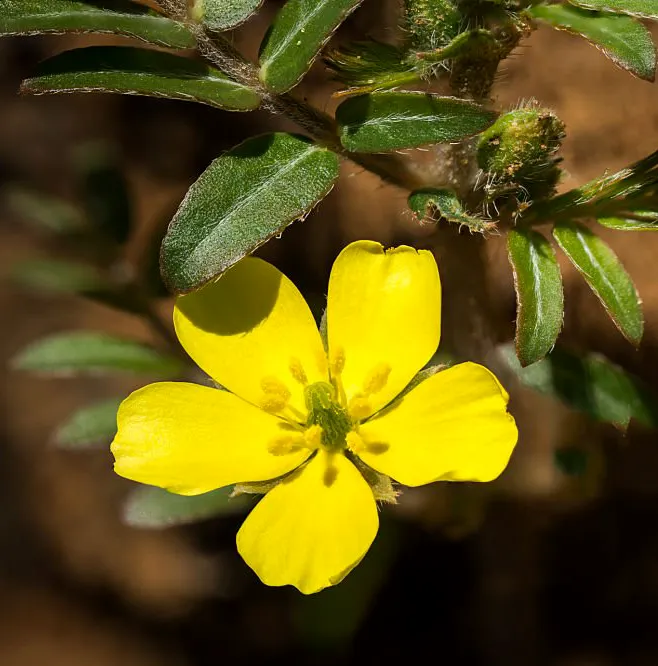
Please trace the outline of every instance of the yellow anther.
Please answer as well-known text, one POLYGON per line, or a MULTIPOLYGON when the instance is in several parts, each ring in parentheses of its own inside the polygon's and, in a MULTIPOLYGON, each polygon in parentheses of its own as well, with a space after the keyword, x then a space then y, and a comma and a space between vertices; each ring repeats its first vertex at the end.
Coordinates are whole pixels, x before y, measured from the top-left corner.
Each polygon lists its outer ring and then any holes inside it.
POLYGON ((372 395, 382 390, 385 386, 388 380, 391 370, 391 366, 385 363, 380 363, 371 370, 364 381, 363 388, 365 395, 372 395))
POLYGON ((351 432, 347 434, 346 439, 347 446, 353 453, 357 454, 364 450, 365 446, 364 442, 361 436, 355 431, 351 431, 351 432))
POLYGON ((370 415, 372 411, 371 404, 365 395, 361 394, 357 394, 350 399, 348 406, 348 411, 349 415, 353 421, 358 421, 370 415))
POLYGON ((322 428, 318 425, 313 425, 305 431, 303 437, 305 443, 308 449, 315 450, 320 447, 322 434, 322 428))
POLYGON ((270 396, 275 396, 287 402, 291 396, 291 392, 284 383, 275 377, 264 377, 261 381, 261 387, 264 393, 270 396))
POLYGON ((300 433, 288 434, 277 437, 268 443, 268 450, 271 454, 276 456, 289 454, 300 450, 305 444, 304 436, 300 433))
POLYGON ((289 368, 292 375, 295 380, 304 386, 308 384, 307 376, 304 370, 300 360, 296 357, 292 357, 289 364, 289 368))
POLYGON ((273 394, 265 394, 259 402, 259 407, 265 411, 274 414, 280 412, 286 407, 287 399, 279 395, 273 394))
POLYGON ((343 371, 345 366, 345 354, 343 349, 339 347, 332 351, 330 362, 330 370, 332 377, 336 377, 340 375, 343 371))

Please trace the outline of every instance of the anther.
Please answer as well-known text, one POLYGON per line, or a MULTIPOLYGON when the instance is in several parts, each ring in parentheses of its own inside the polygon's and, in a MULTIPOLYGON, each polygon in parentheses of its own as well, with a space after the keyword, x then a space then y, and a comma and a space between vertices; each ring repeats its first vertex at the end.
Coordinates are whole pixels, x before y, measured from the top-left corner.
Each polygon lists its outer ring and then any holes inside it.
POLYGON ((261 385, 264 395, 259 402, 259 406, 265 411, 272 413, 277 413, 285 408, 291 396, 291 392, 281 381, 274 377, 266 377, 261 380, 261 385))
POLYGON ((342 373, 344 369, 345 365, 345 357, 344 350, 340 347, 332 351, 330 362, 330 372, 332 377, 336 377, 342 373))
POLYGON ((306 447, 312 450, 316 450, 320 447, 322 439, 322 428, 318 425, 313 425, 305 431, 303 436, 306 447))
POLYGON ((357 394, 350 399, 348 406, 348 413, 353 421, 358 421, 370 415, 372 411, 371 403, 364 394, 357 394))
POLYGON ((268 452, 275 456, 286 455, 298 451, 304 446, 305 442, 304 436, 300 434, 291 434, 287 435, 282 435, 272 440, 268 445, 268 452))
POLYGON ((350 431, 346 436, 346 440, 347 446, 353 453, 358 454, 365 448, 364 442, 361 436, 355 431, 350 431))
POLYGON ((384 388, 388 380, 391 370, 391 366, 384 363, 380 363, 370 371, 365 380, 363 386, 363 391, 365 395, 369 395, 377 393, 384 388))
POLYGON ((289 369, 294 379, 299 383, 305 387, 308 383, 307 375, 304 370, 300 360, 296 357, 291 357, 289 365, 289 369))

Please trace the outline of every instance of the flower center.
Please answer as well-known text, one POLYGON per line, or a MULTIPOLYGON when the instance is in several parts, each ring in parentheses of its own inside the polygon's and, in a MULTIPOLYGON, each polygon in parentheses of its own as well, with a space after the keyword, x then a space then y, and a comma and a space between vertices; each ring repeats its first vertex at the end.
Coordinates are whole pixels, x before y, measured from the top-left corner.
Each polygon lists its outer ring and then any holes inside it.
POLYGON ((328 450, 338 451, 346 448, 346 436, 352 429, 352 423, 347 412, 337 401, 334 388, 328 382, 318 382, 305 387, 304 391, 306 405, 308 413, 307 427, 318 425, 321 429, 321 445, 328 450))

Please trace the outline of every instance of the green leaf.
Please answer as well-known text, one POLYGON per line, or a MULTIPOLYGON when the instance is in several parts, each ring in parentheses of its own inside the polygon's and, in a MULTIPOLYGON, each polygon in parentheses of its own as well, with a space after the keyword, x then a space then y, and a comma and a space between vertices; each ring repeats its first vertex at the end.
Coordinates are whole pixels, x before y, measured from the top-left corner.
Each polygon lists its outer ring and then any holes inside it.
POLYGON ((159 97, 198 102, 226 110, 243 111, 255 109, 261 100, 253 90, 233 81, 219 71, 200 62, 165 52, 129 47, 102 47, 98 46, 66 51, 41 63, 37 69, 36 76, 23 81, 20 92, 35 94, 79 92, 107 92, 159 97))
POLYGON ((253 505, 253 500, 246 496, 231 497, 231 487, 223 488, 196 496, 184 496, 170 493, 160 488, 148 486, 140 486, 128 496, 123 512, 124 521, 132 527, 155 529, 187 524, 222 516, 244 513, 253 505))
POLYGON ((643 212, 633 211, 633 218, 615 217, 598 218, 597 222, 602 225, 608 228, 620 231, 658 231, 658 214, 655 212, 643 212))
POLYGON ((368 153, 383 152, 417 147, 431 143, 452 142, 467 138, 482 131, 492 124, 496 117, 495 113, 473 103, 458 99, 430 94, 410 92, 380 92, 356 97, 347 100, 338 107, 336 116, 339 126, 341 142, 348 151, 368 153))
POLYGON ((580 35, 599 48, 616 64, 642 79, 651 81, 655 79, 656 55, 651 35, 645 26, 633 18, 589 11, 566 4, 539 4, 526 10, 530 16, 545 22, 557 29, 564 30, 580 35))
POLYGON ((523 217, 526 223, 544 222, 559 219, 579 219, 620 217, 632 219, 639 216, 642 222, 655 220, 658 216, 655 212, 658 202, 658 150, 646 157, 612 174, 606 173, 578 187, 551 198, 534 203, 523 217))
POLYGON ((9 209, 27 222, 48 231, 59 234, 68 234, 80 232, 85 226, 84 218, 80 210, 63 200, 17 186, 11 186, 3 190, 9 209))
POLYGON ((163 377, 174 377, 180 374, 182 367, 178 360, 165 355, 146 345, 135 341, 116 337, 104 333, 88 331, 72 331, 53 335, 34 342, 15 356, 12 363, 15 369, 68 376, 83 374, 106 374, 116 372, 138 373, 163 377))
POLYGON ((658 5, 655 0, 569 0, 573 4, 586 9, 625 14, 647 18, 658 18, 658 5))
POLYGON ((194 17, 208 28, 215 31, 224 31, 235 27, 249 19, 259 8, 264 0, 195 0, 192 12, 194 17))
POLYGON ((192 48, 196 45, 194 36, 180 23, 155 14, 143 6, 130 2, 118 0, 99 0, 87 2, 81 2, 73 0, 2 0, 0 11, 0 34, 27 35, 49 33, 82 32, 107 33, 124 35, 162 46, 174 48, 192 48))
POLYGON ((512 345, 505 345, 500 348, 502 356, 524 385, 542 393, 555 397, 574 409, 585 413, 596 420, 610 423, 625 429, 633 418, 647 427, 658 427, 658 404, 656 398, 640 380, 599 354, 591 353, 581 356, 557 347, 543 360, 524 368, 520 365, 512 345))
POLYGON ((563 323, 564 309, 562 279, 555 253, 549 241, 539 233, 530 229, 518 228, 509 230, 508 239, 509 260, 513 270, 515 289, 517 298, 516 351, 521 364, 525 366, 536 362, 545 356, 555 344, 563 323))
POLYGON ((127 181, 112 151, 104 144, 85 144, 76 150, 76 170, 82 186, 82 199, 90 222, 118 243, 122 244, 128 240, 132 221, 132 209, 127 181))
POLYGON ((74 293, 80 294, 97 292, 106 290, 108 286, 106 281, 95 266, 65 261, 53 260, 28 260, 15 264, 12 268, 11 277, 21 285, 29 288, 47 292, 74 293))
POLYGON ((77 411, 56 430, 55 437, 55 442, 58 447, 66 449, 83 449, 108 444, 116 434, 117 428, 117 411, 123 399, 118 397, 91 404, 77 411))
POLYGON ((465 211, 455 192, 449 189, 442 189, 428 188, 412 192, 408 199, 408 204, 420 221, 428 219, 435 221, 442 219, 467 227, 473 232, 483 232, 490 231, 496 226, 493 221, 480 218, 470 215, 465 211))
POLYGON ((284 92, 296 85, 310 68, 321 49, 344 19, 360 5, 363 0, 288 0, 276 17, 262 44, 260 58, 260 78, 268 87, 276 92, 284 92))
POLYGON ((161 264, 165 282, 174 292, 187 292, 200 286, 225 270, 274 236, 281 233, 293 221, 303 217, 331 190, 339 172, 339 161, 335 154, 301 137, 283 133, 275 133, 249 139, 213 162, 189 190, 172 222, 162 245, 161 264))
POLYGON ((589 460, 589 456, 588 452, 577 447, 565 447, 555 451, 554 456, 554 460, 557 468, 564 474, 568 476, 583 476, 587 471, 589 460))
POLYGON ((633 282, 614 252, 604 241, 586 227, 575 222, 566 222, 555 225, 553 233, 556 240, 571 262, 583 276, 590 287, 600 300, 623 335, 635 346, 639 345, 643 335, 644 321, 639 296, 633 282))

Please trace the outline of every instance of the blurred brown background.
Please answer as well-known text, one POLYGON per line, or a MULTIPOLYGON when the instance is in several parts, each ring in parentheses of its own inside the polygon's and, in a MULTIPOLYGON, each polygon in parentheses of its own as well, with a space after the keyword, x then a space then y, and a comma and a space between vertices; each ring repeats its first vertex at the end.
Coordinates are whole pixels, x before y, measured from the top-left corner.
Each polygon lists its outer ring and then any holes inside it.
MULTIPOLYGON (((85 327, 152 340, 147 326, 129 315, 72 297, 51 297, 19 290, 4 278, 0 285, 3 420, 0 426, 0 661, 3 666, 54 666, 255 663, 345 664, 427 660, 451 664, 593 666, 658 664, 658 444, 655 433, 633 426, 625 437, 611 427, 595 426, 548 399, 516 390, 513 402, 523 435, 509 470, 493 490, 467 487, 445 494, 441 488, 406 493, 399 506, 382 510, 382 529, 373 551, 341 586, 306 599, 293 590, 264 588, 240 560, 233 545, 239 516, 160 533, 122 527, 119 506, 130 484, 113 475, 109 451, 66 453, 52 447, 51 430, 79 405, 139 387, 143 379, 43 379, 7 370, 7 360, 30 341, 48 333, 85 327), (589 450, 596 469, 585 479, 569 479, 554 466, 554 450, 568 442, 589 450)), ((180 102, 98 95, 21 98, 16 89, 41 58, 70 47, 121 41, 96 37, 46 37, 0 40, 0 184, 27 186, 75 201, 74 151, 89 141, 100 141, 116 150, 128 178, 139 224, 128 257, 140 261, 149 232, 170 215, 189 185, 216 155, 257 131, 290 125, 261 113, 231 114, 180 102)), ((626 165, 658 148, 658 87, 632 78, 580 39, 541 28, 505 62, 493 94, 498 109, 535 97, 565 120, 568 133, 563 152, 567 188, 626 165)), ((426 243, 434 230, 417 226, 405 208, 405 194, 346 164, 339 186, 304 223, 298 223, 262 251, 293 278, 311 299, 321 300, 332 259, 344 244, 356 238, 426 243)), ((648 332, 639 352, 624 342, 584 283, 565 265, 567 314, 564 339, 576 348, 601 351, 658 387, 658 235, 602 232, 627 265, 644 301, 648 332)), ((60 242, 24 224, 0 201, 0 266, 4 276, 18 258, 58 254, 60 242)), ((514 298, 502 237, 488 241, 496 305, 513 334, 514 298)), ((344 35, 386 35, 391 16, 370 1, 345 25, 344 35)), ((269 2, 261 15, 235 36, 242 49, 253 56, 275 2, 269 2)), ((330 99, 322 66, 315 67, 301 92, 317 101, 330 99)), ((165 298, 158 306, 167 318, 172 305, 165 298)))

